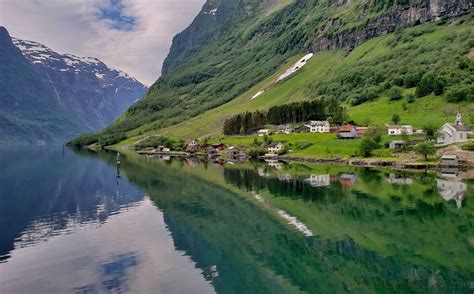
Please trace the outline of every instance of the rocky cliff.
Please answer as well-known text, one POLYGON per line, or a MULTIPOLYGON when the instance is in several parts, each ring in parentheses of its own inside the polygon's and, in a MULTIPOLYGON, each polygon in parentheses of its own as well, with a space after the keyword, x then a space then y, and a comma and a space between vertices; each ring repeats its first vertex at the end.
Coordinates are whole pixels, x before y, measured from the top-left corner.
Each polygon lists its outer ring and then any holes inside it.
MULTIPOLYGON (((446 19, 447 20, 471 12, 474 8, 474 2, 470 0, 423 0, 416 4, 400 5, 396 5, 391 7, 374 17, 369 17, 370 7, 369 5, 364 6, 362 10, 363 14, 359 18, 366 19, 365 24, 351 27, 346 24, 343 19, 337 18, 332 18, 317 30, 316 37, 312 39, 310 49, 314 52, 333 50, 342 48, 348 50, 352 50, 358 45, 372 38, 392 33, 398 28, 404 28, 436 20, 446 19)), ((339 5, 347 5, 348 2, 340 2, 339 5)))

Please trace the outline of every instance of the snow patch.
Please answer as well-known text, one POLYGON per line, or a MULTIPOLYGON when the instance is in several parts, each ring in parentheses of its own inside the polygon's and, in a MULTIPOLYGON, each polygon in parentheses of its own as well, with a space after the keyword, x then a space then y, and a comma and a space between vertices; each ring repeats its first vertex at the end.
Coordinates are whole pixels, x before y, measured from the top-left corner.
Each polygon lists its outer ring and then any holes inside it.
POLYGON ((255 99, 256 98, 265 92, 265 90, 262 90, 258 91, 254 96, 253 95, 251 99, 255 99))
POLYGON ((104 79, 102 78, 106 75, 105 74, 101 74, 96 72, 95 75, 97 78, 102 79, 104 79))
POLYGON ((312 53, 310 53, 306 55, 297 62, 289 69, 284 73, 278 77, 277 82, 278 82, 290 76, 299 70, 304 66, 306 65, 307 61, 313 57, 315 55, 312 53))

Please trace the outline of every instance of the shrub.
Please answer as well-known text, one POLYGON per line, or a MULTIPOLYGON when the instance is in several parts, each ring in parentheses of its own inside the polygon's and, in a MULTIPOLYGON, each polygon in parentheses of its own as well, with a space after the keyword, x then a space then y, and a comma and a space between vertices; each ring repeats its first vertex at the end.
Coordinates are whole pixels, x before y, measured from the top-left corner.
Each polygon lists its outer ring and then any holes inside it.
POLYGON ((434 88, 434 76, 430 73, 424 75, 418 84, 415 93, 416 97, 423 97, 432 93, 434 88))
POLYGON ((418 154, 423 156, 426 162, 428 160, 429 156, 434 155, 436 151, 436 150, 433 144, 432 143, 424 142, 426 143, 421 143, 419 144, 414 147, 414 151, 418 154))
POLYGON ((408 103, 412 103, 415 102, 415 95, 411 93, 407 95, 407 101, 408 103))
POLYGON ((388 90, 387 94, 391 101, 392 100, 399 100, 403 97, 402 90, 401 88, 397 86, 394 86, 388 90))

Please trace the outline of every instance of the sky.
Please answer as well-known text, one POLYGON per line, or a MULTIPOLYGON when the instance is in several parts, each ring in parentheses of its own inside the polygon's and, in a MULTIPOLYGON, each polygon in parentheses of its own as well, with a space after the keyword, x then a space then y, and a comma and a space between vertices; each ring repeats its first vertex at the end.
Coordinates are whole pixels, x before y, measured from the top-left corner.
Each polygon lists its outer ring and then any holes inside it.
POLYGON ((68 53, 80 56, 98 58, 109 66, 127 72, 146 85, 150 85, 159 77, 163 61, 169 51, 173 36, 185 29, 199 12, 205 0, 0 0, 0 25, 5 26, 11 35, 18 38, 38 42, 59 53, 68 53))

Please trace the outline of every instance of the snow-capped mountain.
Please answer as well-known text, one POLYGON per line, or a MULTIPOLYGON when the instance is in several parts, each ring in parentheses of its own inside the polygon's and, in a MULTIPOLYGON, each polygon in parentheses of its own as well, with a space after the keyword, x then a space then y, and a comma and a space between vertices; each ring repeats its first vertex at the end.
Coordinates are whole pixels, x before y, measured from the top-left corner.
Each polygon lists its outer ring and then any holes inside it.
POLYGON ((148 88, 126 73, 109 67, 97 58, 89 57, 80 57, 69 54, 60 54, 45 46, 36 42, 12 38, 13 44, 20 49, 23 55, 33 67, 46 85, 52 88, 56 101, 67 111, 74 115, 79 124, 92 131, 98 130, 110 124, 122 114, 129 106, 142 97, 148 88))

